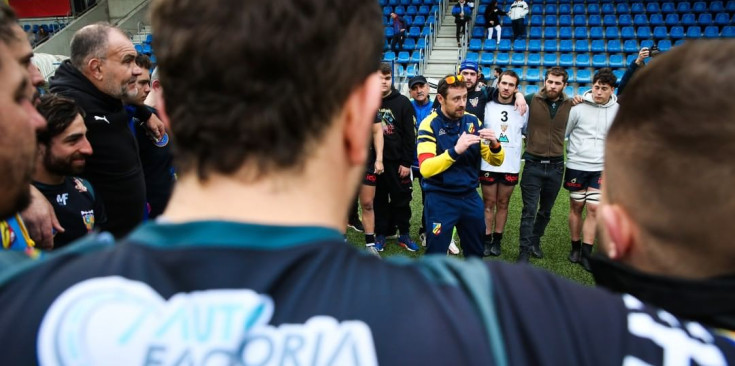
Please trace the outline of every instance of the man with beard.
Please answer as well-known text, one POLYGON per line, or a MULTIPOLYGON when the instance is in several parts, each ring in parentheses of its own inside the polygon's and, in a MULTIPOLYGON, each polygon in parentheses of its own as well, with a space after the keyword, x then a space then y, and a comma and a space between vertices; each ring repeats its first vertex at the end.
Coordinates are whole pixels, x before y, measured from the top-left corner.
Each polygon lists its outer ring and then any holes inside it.
POLYGON ((425 220, 430 231, 427 236, 427 253, 447 253, 455 225, 466 256, 483 257, 482 237, 485 229, 482 201, 477 193, 479 166, 482 159, 495 166, 502 164, 504 157, 504 152, 492 130, 482 128, 482 122, 475 116, 464 111, 467 100, 467 90, 462 75, 448 75, 440 81, 437 90, 437 99, 442 107, 421 122, 418 134, 418 154, 420 170, 423 177, 423 189, 425 193, 425 220))
POLYGON ((530 254, 539 259, 543 257, 540 240, 550 220, 552 208, 561 187, 564 168, 564 141, 567 121, 574 99, 564 96, 563 91, 567 84, 568 74, 564 69, 557 66, 547 70, 543 87, 538 93, 525 96, 530 108, 526 136, 525 163, 520 184, 523 204, 520 228, 520 248, 518 262, 528 262, 530 254))
MULTIPOLYGON (((92 24, 84 27, 75 33, 71 42, 71 58, 62 64, 51 81, 51 91, 72 98, 86 113, 84 120, 88 130, 87 136, 94 152, 89 158, 82 176, 90 181, 102 198, 108 217, 108 223, 102 228, 118 237, 125 235, 144 219, 146 202, 145 183, 136 140, 128 125, 129 117, 120 100, 125 96, 137 95, 136 81, 142 70, 135 64, 136 51, 131 42, 121 30, 106 24, 92 24)), ((151 117, 151 112, 146 109, 139 109, 139 120, 147 121, 147 126, 157 140, 164 136, 163 124, 151 117)))
POLYGON ((92 231, 96 225, 103 225, 105 221, 104 209, 92 186, 87 180, 74 176, 82 172, 87 158, 92 155, 92 148, 86 137, 86 128, 83 118, 84 114, 72 99, 51 94, 42 97, 37 109, 47 121, 47 127, 37 133, 38 147, 33 183, 44 195, 53 206, 57 216, 66 230, 54 236, 54 248, 62 247, 92 231))
MULTIPOLYGON (((469 61, 465 61, 461 63, 459 71, 464 78, 468 93, 467 100, 466 111, 477 116, 480 121, 484 121, 485 107, 495 89, 480 84, 478 76, 479 71, 477 63, 469 61)), ((515 101, 515 108, 519 111, 521 115, 525 115, 527 108, 527 103, 522 93, 517 91, 515 101)))

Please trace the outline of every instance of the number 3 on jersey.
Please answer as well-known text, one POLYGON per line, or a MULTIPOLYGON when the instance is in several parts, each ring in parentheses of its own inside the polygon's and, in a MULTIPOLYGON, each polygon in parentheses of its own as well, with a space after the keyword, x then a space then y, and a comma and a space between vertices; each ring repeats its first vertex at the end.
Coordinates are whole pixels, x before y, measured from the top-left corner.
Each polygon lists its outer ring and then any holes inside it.
POLYGON ((509 125, 503 122, 508 122, 508 112, 506 111, 501 111, 501 117, 500 119, 502 123, 501 122, 501 127, 502 131, 499 135, 498 140, 498 142, 503 143, 507 143, 510 141, 505 133, 508 126, 509 125))

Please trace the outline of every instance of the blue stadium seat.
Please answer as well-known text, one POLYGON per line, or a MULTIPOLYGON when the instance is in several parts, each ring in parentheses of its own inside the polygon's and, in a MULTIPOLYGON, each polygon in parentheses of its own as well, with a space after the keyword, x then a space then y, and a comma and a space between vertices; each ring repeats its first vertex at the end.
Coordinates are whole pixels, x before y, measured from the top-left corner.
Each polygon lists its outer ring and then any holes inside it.
POLYGON ((542 15, 533 14, 535 15, 531 15, 529 24, 533 27, 536 26, 536 27, 544 25, 543 24, 543 19, 542 15))
POLYGON ((573 38, 572 29, 571 27, 560 27, 559 32, 559 38, 564 39, 569 39, 573 38))
POLYGON ((692 6, 692 11, 696 13, 702 13, 707 11, 708 10, 707 3, 703 1, 696 1, 698 2, 694 2, 692 6))
POLYGON ((661 26, 665 24, 662 14, 657 13, 655 14, 651 14, 649 20, 649 26, 655 27, 657 26, 661 26))
POLYGON ((566 68, 569 68, 574 66, 574 56, 570 53, 564 53, 560 55, 559 60, 559 65, 566 68))
POLYGON ((611 39, 607 41, 607 52, 611 54, 614 53, 619 53, 623 51, 622 46, 622 45, 619 39, 611 39))
POLYGON ((152 49, 150 44, 143 44, 143 53, 149 56, 153 53, 152 49))
POLYGON ((417 38, 420 37, 421 32, 421 28, 420 28, 416 26, 413 26, 409 28, 407 35, 409 37, 417 38))
POLYGON ((574 42, 570 39, 564 39, 559 42, 559 52, 573 52, 574 46, 574 42))
POLYGON ((684 43, 685 41, 685 39, 679 39, 674 42, 673 47, 679 46, 680 45, 684 43))
POLYGON ((419 38, 416 45, 416 49, 422 50, 426 50, 427 49, 427 45, 426 38, 419 38))
POLYGON ((533 68, 529 68, 527 69, 524 77, 526 81, 535 82, 537 82, 541 80, 541 76, 540 71, 538 68, 534 67, 533 68))
POLYGON ((624 41, 623 48, 623 52, 628 53, 632 53, 640 51, 637 44, 637 40, 633 39, 629 39, 624 41))
POLYGON ((532 39, 541 39, 543 35, 543 32, 541 27, 531 27, 529 33, 529 37, 532 39))
POLYGON ((718 38, 719 36, 719 29, 717 26, 711 25, 713 26, 707 26, 704 31, 704 37, 707 38, 718 38))
POLYGON ((556 54, 551 53, 547 53, 545 54, 544 55, 543 62, 543 66, 554 66, 558 65, 558 60, 556 54))
POLYGON ((637 56, 637 54, 631 54, 626 57, 626 65, 629 65, 636 60, 637 56))
POLYGON ((485 28, 477 26, 476 26, 472 28, 472 33, 471 37, 473 38, 480 39, 484 38, 485 34, 485 28))
POLYGON ((603 3, 601 7, 601 13, 604 14, 611 14, 615 13, 615 8, 613 4, 609 3, 603 3))
POLYGON ((538 92, 539 90, 539 86, 537 85, 527 85, 525 89, 525 93, 528 94, 534 94, 538 92))
POLYGON ((680 20, 679 18, 679 14, 675 13, 671 13, 667 14, 664 21, 667 26, 673 26, 678 24, 680 20))
POLYGON ((400 51, 396 60, 396 62, 403 64, 406 64, 410 62, 410 56, 408 52, 406 51, 400 51))
POLYGON ((383 62, 391 62, 395 60, 396 56, 394 52, 392 51, 388 51, 387 53, 386 51, 383 57, 383 62))
POLYGON ((614 54, 609 57, 609 66, 612 68, 621 68, 625 67, 623 56, 619 54, 614 54))
POLYGON ((396 6, 399 5, 399 1, 397 0, 389 0, 388 3, 388 4, 392 6, 396 6))
POLYGON ((635 26, 647 26, 649 23, 647 16, 644 14, 636 14, 634 17, 633 22, 635 26))
POLYGON ((702 32, 701 27, 697 26, 689 26, 686 33, 686 38, 693 39, 703 38, 702 37, 702 32))
POLYGON ((564 88, 563 93, 568 97, 573 97, 575 92, 574 89, 574 87, 570 85, 568 85, 568 86, 564 88))
POLYGON ((480 71, 481 71, 483 75, 491 75, 493 73, 491 68, 487 66, 481 66, 480 71))
MULTIPOLYGON (((589 70, 585 69, 577 69, 576 78, 577 82, 580 83, 590 83, 592 78, 591 72, 589 70)), ((580 94, 584 94, 582 93, 580 92, 580 94)))
POLYGON ((676 10, 680 13, 686 13, 691 11, 691 6, 689 2, 687 1, 685 2, 680 2, 677 4, 677 8, 676 10))
POLYGON ((544 13, 548 15, 551 14, 557 14, 557 8, 555 4, 547 4, 545 8, 545 9, 544 13))
POLYGON ((584 4, 574 4, 572 9, 572 13, 576 16, 577 15, 586 15, 587 11, 587 10, 584 4))
POLYGON ((618 84, 619 83, 623 76, 625 72, 625 70, 621 69, 617 69, 613 70, 613 73, 617 79, 618 84))
POLYGON ((646 5, 646 12, 650 14, 655 13, 659 13, 661 10, 659 6, 658 2, 648 2, 646 5))
POLYGON ((422 27, 428 24, 426 20, 425 16, 421 15, 416 15, 418 16, 415 16, 412 23, 411 22, 412 25, 422 27))
POLYGON ((587 20, 586 16, 584 15, 575 15, 573 19, 573 25, 576 26, 586 26, 587 20))
POLYGON ((723 1, 711 1, 709 5, 709 11, 713 13, 724 11, 723 1))
POLYGON ((417 63, 422 61, 423 59, 423 55, 421 51, 422 50, 416 50, 412 52, 411 57, 411 62, 417 63))
POLYGON ((679 39, 684 38, 684 28, 681 26, 675 26, 671 28, 671 30, 669 36, 672 39, 679 39))
POLYGON ((411 5, 406 8, 406 15, 414 16, 418 14, 418 8, 415 6, 411 5))
POLYGON ((575 58, 575 66, 579 68, 580 67, 589 67, 590 65, 590 58, 588 54, 584 54, 584 53, 580 54, 578 53, 575 58))
POLYGON ((689 26, 696 25, 697 21, 696 16, 692 13, 686 13, 682 15, 681 20, 681 24, 684 26, 689 26))
POLYGON ((729 24, 730 20, 730 16, 728 13, 720 12, 715 15, 714 24, 720 26, 725 26, 729 24))
POLYGON ((577 39, 587 39, 588 37, 588 33, 587 28, 583 26, 579 26, 574 28, 574 38, 577 39))
POLYGON ((608 67, 608 64, 606 59, 606 55, 602 54, 594 54, 592 58, 592 66, 596 68, 608 67))
POLYGON ((599 15, 600 13, 600 8, 598 4, 594 3, 589 3, 587 6, 587 13, 588 15, 592 14, 599 15))
POLYGON ((570 83, 576 83, 576 72, 574 69, 571 69, 567 70, 568 77, 567 82, 570 83))
POLYGON ((602 19, 600 15, 591 15, 589 16, 588 17, 588 24, 590 27, 595 26, 601 26, 602 24, 602 19))
POLYGON ((727 2, 725 6, 725 10, 729 12, 735 12, 735 1, 731 0, 727 2))
POLYGON ((603 40, 592 40, 591 45, 591 52, 594 53, 601 53, 605 52, 605 41, 603 40))
POLYGON ((479 13, 477 16, 475 24, 477 26, 482 26, 486 27, 486 22, 485 18, 483 14, 479 13))
MULTIPOLYGON (((658 39, 668 38, 667 37, 667 30, 665 26, 658 26, 654 28, 653 34, 653 38, 658 39)), ((641 38, 639 34, 639 39, 641 38)), ((683 29, 682 32, 683 34, 683 29)))
POLYGON ((389 39, 393 36, 394 32, 392 28, 391 27, 388 27, 384 28, 384 36, 389 39))
POLYGON ((526 50, 526 41, 522 39, 518 39, 513 42, 513 51, 516 52, 525 52, 526 50))
MULTIPOLYGON (((483 65, 492 65, 494 60, 493 58, 493 54, 490 52, 484 52, 481 56, 480 63, 483 65)), ((488 75, 490 74, 485 74, 488 75)))
POLYGON ((720 36, 724 38, 731 38, 735 37, 735 26, 725 26, 723 28, 720 36))
POLYGON ((672 2, 663 2, 661 6, 661 12, 666 13, 671 13, 676 12, 676 7, 674 3, 672 2))
POLYGON ((405 7, 403 6, 396 6, 394 9, 394 11, 397 15, 402 16, 406 15, 405 14, 405 7))
POLYGON ((416 47, 416 43, 414 38, 406 38, 404 41, 402 48, 404 50, 413 51, 416 47))
POLYGON ((551 26, 556 27, 558 24, 558 20, 556 15, 546 15, 544 19, 544 26, 548 27, 551 26))
POLYGON ((635 14, 639 14, 645 12, 645 6, 640 2, 635 2, 631 4, 631 13, 635 14))
POLYGON ((539 4, 534 4, 530 6, 530 13, 533 14, 542 14, 544 13, 543 8, 543 6, 539 4))
POLYGON ((465 59, 466 61, 478 63, 479 61, 479 54, 476 52, 467 52, 465 59))
POLYGON ((424 26, 421 31, 420 36, 423 37, 431 36, 432 35, 432 31, 431 27, 427 26, 424 26))
POLYGON ((385 6, 387 7, 383 7, 383 14, 384 16, 388 16, 393 12, 393 8, 390 6, 385 6))
POLYGON ((640 26, 642 27, 638 27, 636 32, 638 40, 639 39, 647 39, 652 37, 652 33, 650 27, 646 26, 640 26))
POLYGON ((620 36, 619 31, 617 27, 607 27, 605 31, 605 38, 608 39, 616 39, 620 38, 620 36))
POLYGON ((588 52, 590 51, 590 47, 589 43, 590 42, 585 39, 579 39, 575 41, 575 52, 579 53, 582 52, 588 52))
POLYGON ((511 43, 510 39, 507 39, 503 38, 498 46, 498 50, 500 51, 504 51, 505 52, 510 51, 511 47, 511 43))
POLYGON ((641 48, 650 48, 654 43, 653 41, 649 39, 644 39, 646 40, 641 40, 640 45, 641 48))
POLYGON ((629 27, 623 27, 621 30, 621 38, 626 39, 624 40, 632 39, 636 38, 635 31, 635 29, 631 26, 627 26, 629 27))
POLYGON ((421 15, 426 16, 429 14, 430 10, 429 6, 425 5, 421 5, 418 9, 418 15, 421 15))
POLYGON ((543 49, 544 52, 557 52, 558 50, 558 45, 557 40, 553 39, 546 39, 548 40, 544 40, 543 49))
MULTIPOLYGON (((143 52, 143 46, 140 44, 135 44, 134 47, 136 51, 136 52, 141 53, 143 52)), ((29 27, 30 29, 30 26, 29 27)))
POLYGON ((564 3, 560 2, 558 10, 559 10, 559 14, 571 14, 572 12, 571 4, 567 3, 564 3))
POLYGON ((525 55, 526 54, 518 52, 514 52, 511 58, 511 65, 516 66, 521 66, 525 65, 525 55))
POLYGON ((496 38, 492 38, 494 39, 486 39, 483 44, 483 50, 486 51, 490 51, 492 52, 497 47, 496 38))
POLYGON ((526 64, 529 66, 540 66, 541 64, 541 55, 538 53, 530 53, 529 52, 528 57, 526 64))
POLYGON ((709 26, 713 24, 712 14, 708 13, 700 13, 697 19, 697 22, 700 26, 705 27, 709 26))
POLYGON ((660 51, 663 52, 669 51, 672 47, 671 41, 667 39, 665 40, 660 40, 657 44, 660 51))
POLYGON ((603 37, 603 28, 601 27, 592 27, 590 28, 589 37, 592 39, 602 39, 603 37))
POLYGON ((552 27, 545 27, 544 30, 544 39, 554 39, 558 38, 558 31, 556 27, 554 26, 552 27))
POLYGON ((507 66, 510 62, 510 57, 508 53, 503 52, 499 52, 496 57, 495 62, 496 65, 501 66, 507 66))
POLYGON ((631 26, 633 23, 633 21, 630 14, 624 14, 619 16, 617 20, 618 22, 618 26, 623 27, 627 26, 631 26))
POLYGON ((470 40, 468 47, 469 50, 472 51, 478 52, 482 50, 482 42, 484 42, 480 39, 474 38, 470 40))
POLYGON ((572 19, 571 15, 567 14, 563 14, 565 15, 560 15, 559 18, 558 22, 559 26, 571 26, 572 24, 572 19))
POLYGON ((611 14, 608 14, 604 16, 603 21, 603 26, 608 27, 615 27, 617 24, 617 18, 616 16, 611 14))
POLYGON ((631 13, 630 12, 630 9, 626 3, 618 3, 616 7, 616 11, 615 11, 618 15, 631 13))
POLYGON ((528 47, 528 51, 531 52, 540 52, 542 49, 542 44, 540 39, 530 39, 529 42, 528 47))
POLYGON ((587 91, 591 90, 591 87, 589 86, 579 86, 577 89, 577 94, 580 95, 584 95, 587 91))

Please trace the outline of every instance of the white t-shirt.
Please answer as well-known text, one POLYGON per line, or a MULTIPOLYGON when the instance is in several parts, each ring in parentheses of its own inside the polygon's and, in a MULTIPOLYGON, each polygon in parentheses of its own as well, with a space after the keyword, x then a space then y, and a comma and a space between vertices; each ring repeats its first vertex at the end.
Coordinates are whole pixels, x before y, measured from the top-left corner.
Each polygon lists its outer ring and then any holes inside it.
POLYGON ((527 125, 529 113, 528 112, 523 116, 516 110, 514 104, 500 104, 494 101, 490 101, 486 104, 483 128, 489 128, 494 131, 505 152, 504 162, 499 166, 492 166, 483 159, 481 169, 487 171, 505 173, 519 173, 522 152, 523 148, 522 137, 522 132, 527 125))

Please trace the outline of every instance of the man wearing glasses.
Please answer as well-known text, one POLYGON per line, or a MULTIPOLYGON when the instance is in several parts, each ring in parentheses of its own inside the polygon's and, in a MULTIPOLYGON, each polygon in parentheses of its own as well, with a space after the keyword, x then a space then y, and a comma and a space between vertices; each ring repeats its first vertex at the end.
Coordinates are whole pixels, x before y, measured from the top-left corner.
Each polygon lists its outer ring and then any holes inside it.
POLYGON ((420 123, 417 149, 420 171, 424 178, 423 187, 425 194, 425 215, 428 232, 427 237, 427 253, 445 253, 448 249, 454 227, 457 226, 459 236, 466 256, 482 257, 483 253, 482 237, 485 230, 483 203, 477 192, 479 168, 481 159, 495 166, 501 165, 504 159, 504 152, 493 131, 482 127, 482 122, 475 116, 465 112, 467 100, 467 89, 462 75, 449 75, 440 81, 437 90, 437 99, 441 108, 420 123))

